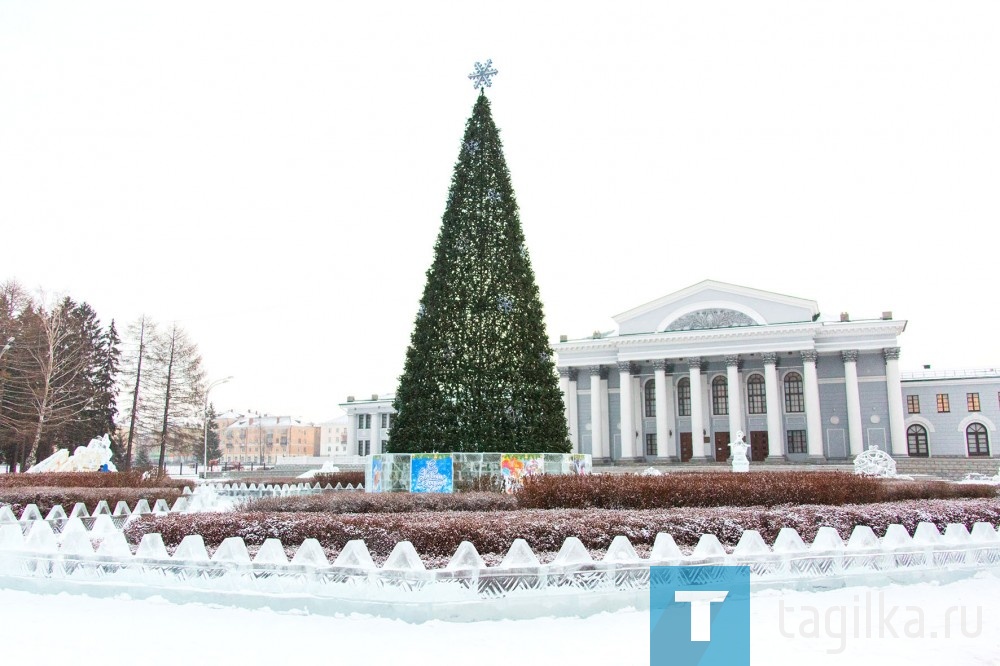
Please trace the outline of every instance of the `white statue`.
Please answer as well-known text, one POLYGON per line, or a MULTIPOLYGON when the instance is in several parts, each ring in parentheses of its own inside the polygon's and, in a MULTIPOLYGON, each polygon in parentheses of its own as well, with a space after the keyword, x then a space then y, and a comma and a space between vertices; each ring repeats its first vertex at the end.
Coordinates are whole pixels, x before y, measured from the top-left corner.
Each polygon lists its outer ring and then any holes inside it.
POLYGON ((744 434, 741 430, 736 432, 736 441, 732 443, 731 447, 732 453, 732 472, 749 472, 749 461, 746 454, 749 447, 744 440, 744 434))
POLYGON ((876 445, 869 445, 868 449, 857 456, 854 461, 854 474, 887 478, 897 478, 896 463, 887 452, 883 451, 876 445))

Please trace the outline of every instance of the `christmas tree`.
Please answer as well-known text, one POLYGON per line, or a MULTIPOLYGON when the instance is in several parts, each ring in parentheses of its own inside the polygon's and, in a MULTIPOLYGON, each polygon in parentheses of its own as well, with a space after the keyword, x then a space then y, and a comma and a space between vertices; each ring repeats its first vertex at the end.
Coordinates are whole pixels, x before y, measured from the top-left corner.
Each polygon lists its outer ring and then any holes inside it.
POLYGON ((466 127, 436 245, 394 403, 397 414, 391 424, 388 447, 389 452, 570 452, 562 397, 544 325, 542 309, 497 128, 491 116, 489 100, 481 91, 466 127))

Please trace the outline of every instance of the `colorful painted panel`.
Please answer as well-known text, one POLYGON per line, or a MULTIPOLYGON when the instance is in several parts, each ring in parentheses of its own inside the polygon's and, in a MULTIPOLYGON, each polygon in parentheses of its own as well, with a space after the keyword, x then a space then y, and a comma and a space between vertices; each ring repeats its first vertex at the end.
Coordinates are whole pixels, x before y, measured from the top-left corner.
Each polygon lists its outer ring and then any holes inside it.
POLYGON ((371 465, 371 488, 370 492, 383 492, 383 462, 381 456, 372 456, 371 465))
POLYGON ((520 489, 523 485, 523 479, 529 476, 544 474, 544 459, 542 454, 522 454, 503 454, 501 458, 501 474, 504 484, 504 492, 510 494, 520 489))
POLYGON ((410 488, 411 492, 418 493, 453 493, 453 461, 450 454, 412 454, 410 462, 411 483, 410 488))
POLYGON ((579 475, 583 475, 588 474, 587 455, 585 454, 570 454, 570 470, 572 474, 579 475))

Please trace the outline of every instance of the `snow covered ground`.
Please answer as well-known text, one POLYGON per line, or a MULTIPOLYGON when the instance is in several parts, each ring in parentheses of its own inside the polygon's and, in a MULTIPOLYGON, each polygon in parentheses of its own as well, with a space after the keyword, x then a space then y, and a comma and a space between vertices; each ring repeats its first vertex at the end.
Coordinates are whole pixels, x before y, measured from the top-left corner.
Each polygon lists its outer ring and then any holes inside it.
MULTIPOLYGON (((0 590, 0 621, 7 637, 2 653, 4 663, 71 664, 273 664, 290 660, 314 663, 395 663, 448 665, 573 664, 648 664, 648 612, 624 611, 585 618, 551 618, 471 623, 429 622, 421 625, 364 616, 329 617, 194 604, 176 605, 160 600, 106 599, 0 590)), ((942 585, 924 584, 878 588, 857 587, 821 592, 763 591, 752 596, 752 663, 774 665, 869 664, 919 666, 925 664, 957 666, 1000 664, 1000 572, 942 585)))

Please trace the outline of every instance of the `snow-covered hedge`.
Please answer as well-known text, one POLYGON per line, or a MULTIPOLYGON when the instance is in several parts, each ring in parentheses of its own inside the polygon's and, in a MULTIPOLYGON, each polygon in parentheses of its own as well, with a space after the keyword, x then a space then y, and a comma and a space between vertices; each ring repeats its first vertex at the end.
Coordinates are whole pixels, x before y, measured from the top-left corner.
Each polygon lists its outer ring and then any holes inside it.
POLYGON ((786 472, 760 471, 740 475, 727 472, 681 473, 652 476, 633 474, 613 474, 578 476, 545 475, 529 477, 516 497, 521 508, 569 508, 652 509, 676 507, 762 506, 814 504, 835 505, 926 499, 971 498, 997 498, 997 488, 987 485, 967 485, 936 481, 899 481, 873 478, 835 471, 786 472))
POLYGON ((47 514, 55 505, 62 505, 67 511, 78 502, 85 504, 89 511, 93 511, 101 501, 105 501, 111 506, 115 506, 120 500, 125 502, 130 506, 134 506, 140 499, 152 504, 159 499, 165 499, 171 506, 182 493, 175 487, 156 487, 134 488, 104 487, 83 488, 65 487, 31 487, 29 488, 0 488, 0 504, 10 505, 13 514, 19 515, 28 504, 35 504, 42 514, 47 514))
POLYGON ((255 499, 247 501, 242 508, 249 511, 274 512, 322 512, 345 513, 405 513, 421 511, 505 511, 518 509, 517 500, 514 496, 491 492, 474 492, 453 494, 358 493, 329 493, 291 497, 255 499))
POLYGON ((680 546, 694 546, 702 534, 715 534, 725 546, 735 546, 744 530, 756 530, 770 543, 784 526, 794 528, 804 539, 812 539, 820 526, 833 527, 846 539, 856 525, 869 525, 881 536, 889 524, 898 523, 912 531, 919 522, 930 522, 941 528, 950 523, 961 523, 970 528, 976 522, 1000 523, 1000 499, 979 500, 913 500, 893 503, 832 506, 733 507, 642 510, 571 509, 545 510, 438 512, 429 511, 356 514, 249 512, 204 514, 178 514, 161 517, 144 517, 129 524, 124 532, 131 543, 137 544, 145 533, 160 533, 168 546, 178 545, 186 535, 200 534, 209 546, 216 546, 228 537, 242 537, 248 545, 259 545, 269 538, 281 539, 284 543, 299 543, 308 538, 317 539, 328 552, 338 552, 349 540, 363 539, 374 555, 387 556, 399 541, 411 541, 421 555, 441 557, 453 554, 463 540, 471 542, 480 553, 505 553, 516 539, 524 538, 536 552, 556 552, 568 537, 576 537, 590 550, 608 549, 614 537, 621 534, 638 546, 651 546, 658 532, 671 533, 680 546))
POLYGON ((193 487, 193 482, 174 479, 168 476, 159 477, 136 471, 130 472, 60 472, 36 474, 0 474, 0 489, 33 487, 31 488, 50 488, 54 487, 73 488, 174 488, 181 491, 184 487, 193 487))

